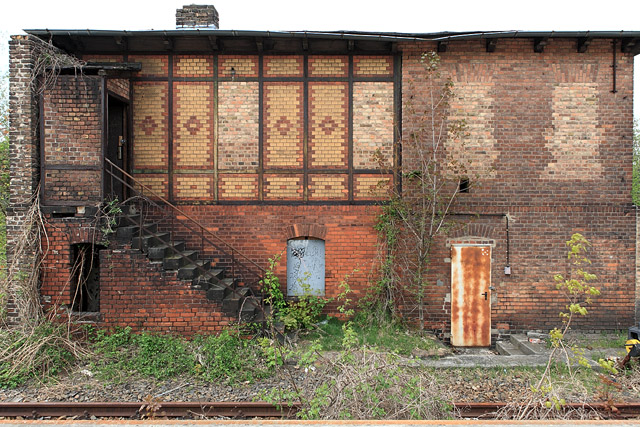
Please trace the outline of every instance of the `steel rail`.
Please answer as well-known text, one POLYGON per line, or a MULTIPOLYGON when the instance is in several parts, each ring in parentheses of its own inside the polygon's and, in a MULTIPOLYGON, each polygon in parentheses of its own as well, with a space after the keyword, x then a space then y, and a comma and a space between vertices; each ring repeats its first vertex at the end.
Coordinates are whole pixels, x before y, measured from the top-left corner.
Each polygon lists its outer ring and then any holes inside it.
MULTIPOLYGON (((590 403, 568 403, 563 406, 564 411, 579 410, 590 410, 595 411, 602 415, 612 419, 632 419, 640 417, 640 402, 618 403, 592 402, 590 403)), ((467 402, 459 402, 452 405, 458 410, 461 417, 470 418, 484 418, 491 419, 493 414, 502 409, 514 404, 503 402, 467 402)))
POLYGON ((83 417, 116 417, 129 418, 145 416, 177 418, 192 417, 222 417, 237 418, 270 417, 285 418, 292 417, 299 408, 297 403, 276 405, 265 402, 108 402, 0 402, 0 417, 23 417, 27 418, 76 416, 83 417))
MULTIPOLYGON (((22 417, 26 418, 53 417, 112 417, 123 418, 148 417, 187 418, 195 417, 264 418, 292 418, 300 408, 300 403, 286 403, 277 405, 265 402, 102 402, 0 402, 0 417, 22 417)), ((563 408, 568 411, 582 409, 596 411, 607 418, 616 419, 629 419, 640 418, 640 402, 618 403, 592 402, 594 403, 568 403, 563 408)), ((462 417, 491 419, 496 412, 508 406, 506 402, 459 402, 452 404, 462 417)))

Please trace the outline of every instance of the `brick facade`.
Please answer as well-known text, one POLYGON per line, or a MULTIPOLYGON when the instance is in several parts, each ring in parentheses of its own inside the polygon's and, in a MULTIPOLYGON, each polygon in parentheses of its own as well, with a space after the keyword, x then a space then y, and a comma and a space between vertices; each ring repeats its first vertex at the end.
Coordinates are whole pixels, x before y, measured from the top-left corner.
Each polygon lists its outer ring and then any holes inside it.
POLYGON ((42 138, 44 158, 42 160, 44 170, 43 183, 43 203, 48 205, 67 204, 82 206, 95 206, 102 201, 101 171, 102 151, 102 78, 89 76, 58 76, 54 85, 43 93, 44 133, 42 138))
POLYGON ((381 196, 370 191, 377 183, 375 174, 380 165, 373 155, 379 153, 383 168, 392 169, 395 119, 393 56, 361 56, 291 55, 129 55, 127 60, 142 62, 142 69, 133 81, 133 175, 152 186, 162 195, 177 203, 234 203, 240 201, 341 201, 347 203, 351 200, 372 202, 381 196))
MULTIPOLYGON (((636 221, 631 199, 632 70, 633 56, 624 54, 617 57, 617 93, 612 93, 611 40, 596 41, 589 47, 589 55, 579 54, 569 40, 554 40, 542 54, 533 53, 529 40, 502 40, 495 52, 487 53, 481 41, 452 43, 441 57, 442 75, 452 78, 456 95, 451 104, 452 117, 466 119, 469 135, 463 152, 450 147, 460 159, 471 160, 470 171, 477 181, 468 194, 462 194, 454 211, 479 215, 460 217, 462 221, 491 226, 490 238, 495 240, 492 269, 493 296, 492 305, 492 324, 513 329, 548 329, 558 325, 558 312, 562 311, 566 302, 554 287, 553 273, 567 273, 565 242, 573 232, 581 232, 593 243, 591 272, 597 275, 602 294, 589 310, 589 316, 576 322, 574 327, 590 329, 623 329, 634 323, 636 283, 634 270, 636 221), (509 235, 511 276, 505 274, 507 244, 504 213, 511 216, 509 235)), ((449 318, 449 253, 443 240, 434 258, 434 273, 430 278, 433 285, 429 290, 428 326, 439 329, 446 326, 449 318)), ((403 87, 415 89, 403 91, 403 105, 407 105, 409 97, 419 98, 421 77, 420 52, 436 49, 433 44, 403 46, 403 87)), ((403 159, 411 159, 411 153, 404 150, 403 159)), ((405 128, 411 119, 405 110, 405 128)))
MULTIPOLYGON (((99 118, 103 88, 131 102, 131 175, 264 267, 268 258, 285 251, 288 238, 309 237, 325 239, 326 296, 336 297, 340 280, 357 269, 350 279, 356 298, 364 295, 374 279, 379 248, 373 225, 388 188, 399 184, 398 165, 410 168, 416 156, 400 138, 408 138, 412 121, 409 105, 419 105, 425 96, 420 53, 437 48, 434 42, 399 42, 397 54, 289 54, 250 54, 168 53, 84 56, 95 61, 141 62, 142 70, 132 76, 82 79, 66 75, 45 97, 45 117, 59 117, 44 126, 44 165, 83 165, 85 169, 71 173, 52 170, 44 178, 47 198, 86 206, 97 203, 102 186, 99 165, 103 134, 99 118)), ((573 232, 580 232, 593 242, 593 268, 603 292, 579 327, 590 329, 621 329, 634 322, 636 298, 636 221, 631 202, 632 55, 619 53, 617 59, 617 93, 612 93, 611 40, 594 39, 586 53, 576 53, 575 40, 556 38, 540 53, 533 53, 532 39, 500 39, 495 52, 487 53, 485 40, 453 41, 441 56, 443 77, 451 77, 456 95, 449 104, 448 117, 467 121, 466 146, 450 144, 445 149, 458 160, 470 161, 471 192, 462 194, 454 211, 461 225, 454 238, 492 241, 492 324, 513 330, 553 328, 564 303, 553 286, 552 272, 565 272, 563 244, 573 232), (503 273, 508 262, 513 273, 503 273), (510 219, 507 241, 506 217, 510 219)), ((218 330, 229 323, 217 304, 127 246, 114 244, 100 251, 101 316, 104 325, 129 325, 139 329, 168 330, 186 333, 218 330)), ((51 247, 43 271, 42 293, 48 304, 69 304, 70 245, 96 241, 84 231, 92 222, 89 214, 84 218, 49 217, 51 247)), ((13 115, 12 136, 24 173, 13 169, 12 195, 31 195, 38 180, 38 143, 35 139, 36 104, 22 99, 25 119, 13 115)), ((445 235, 437 242, 428 278, 426 327, 447 333, 450 320, 450 252, 445 235)), ((197 249, 202 241, 191 231, 174 227, 174 237, 197 249)), ((276 272, 286 287, 286 259, 282 260, 276 272)), ((22 42, 14 42, 12 57, 19 61, 22 42)), ((29 91, 20 81, 17 67, 15 90, 29 91)), ((20 200, 11 199, 16 213, 20 200)))

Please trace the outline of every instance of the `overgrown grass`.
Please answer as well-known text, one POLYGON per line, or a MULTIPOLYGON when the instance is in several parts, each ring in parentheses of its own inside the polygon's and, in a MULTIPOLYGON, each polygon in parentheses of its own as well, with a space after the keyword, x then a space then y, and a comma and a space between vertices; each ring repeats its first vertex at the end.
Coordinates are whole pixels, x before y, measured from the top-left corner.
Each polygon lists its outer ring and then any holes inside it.
MULTIPOLYGON (((444 347, 438 340, 423 336, 418 332, 391 323, 375 324, 363 322, 357 322, 352 325, 358 339, 358 346, 368 346, 402 355, 410 355, 415 349, 430 350, 444 347)), ((317 329, 309 334, 306 338, 310 340, 319 340, 323 350, 337 351, 342 350, 343 322, 330 316, 326 321, 320 323, 317 329)))
POLYGON ((599 349, 616 348, 624 350, 624 345, 627 339, 627 331, 618 330, 620 331, 603 331, 598 334, 577 334, 573 337, 571 333, 567 339, 568 343, 582 348, 593 349, 599 349))
POLYGON ((109 332, 102 330, 97 332, 92 347, 97 356, 92 363, 93 369, 103 378, 117 382, 127 380, 132 374, 162 380, 185 375, 201 378, 208 381, 221 381, 231 383, 242 381, 250 381, 268 375, 268 371, 261 362, 256 346, 234 334, 226 331, 218 335, 197 336, 191 341, 176 336, 147 333, 133 334, 130 328, 119 328, 109 332))
POLYGON ((77 358, 87 355, 87 351, 71 337, 71 333, 66 324, 57 324, 44 320, 38 323, 19 329, 6 329, 0 328, 0 342, 4 345, 0 346, 0 387, 15 387, 32 378, 44 380, 57 375, 69 368, 77 358))

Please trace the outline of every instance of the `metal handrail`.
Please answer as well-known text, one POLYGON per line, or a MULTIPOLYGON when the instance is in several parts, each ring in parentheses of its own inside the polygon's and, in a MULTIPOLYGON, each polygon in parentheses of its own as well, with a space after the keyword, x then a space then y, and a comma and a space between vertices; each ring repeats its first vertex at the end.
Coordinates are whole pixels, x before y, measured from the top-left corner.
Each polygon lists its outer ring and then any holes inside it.
POLYGON ((172 216, 171 221, 176 220, 187 229, 193 232, 199 232, 201 239, 221 251, 223 255, 230 256, 232 261, 232 267, 236 263, 243 267, 253 274, 259 279, 261 279, 265 269, 205 227, 185 212, 145 185, 109 160, 105 158, 105 170, 110 176, 112 190, 114 178, 136 193, 142 199, 159 209, 164 207, 144 194, 150 194, 175 213, 181 215, 194 225, 198 231, 194 230, 190 225, 176 216, 172 216), (251 271, 252 269, 244 263, 236 259, 236 254, 253 266, 260 272, 251 271), (144 193, 135 189, 127 180, 133 183, 143 190, 144 193), (123 175, 123 178, 118 177, 114 172, 114 169, 123 175), (218 242, 217 244, 206 236, 209 236, 218 242), (221 244, 227 251, 219 248, 221 244))

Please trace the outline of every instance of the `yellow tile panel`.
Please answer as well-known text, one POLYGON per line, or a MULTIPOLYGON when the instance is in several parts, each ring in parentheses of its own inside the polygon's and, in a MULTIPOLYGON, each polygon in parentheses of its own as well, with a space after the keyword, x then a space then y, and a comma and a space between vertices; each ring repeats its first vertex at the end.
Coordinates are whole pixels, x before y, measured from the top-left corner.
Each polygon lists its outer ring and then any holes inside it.
POLYGON ((183 175, 175 175, 175 192, 176 198, 183 199, 187 199, 191 200, 196 199, 201 200, 212 199, 214 195, 212 184, 213 180, 213 176, 183 175))
POLYGON ((342 56, 310 56, 308 61, 309 71, 309 75, 313 77, 346 77, 348 74, 348 57, 342 56))
POLYGON ((213 120, 212 83, 188 82, 188 83, 174 83, 174 136, 175 166, 181 168, 213 168, 213 120))
POLYGON ((348 118, 348 88, 346 83, 310 83, 310 149, 311 167, 347 167, 348 141, 348 128, 347 124, 348 118))
POLYGON ((362 175, 354 177, 354 197, 358 199, 380 199, 388 197, 389 187, 392 181, 391 177, 383 175, 362 175))
POLYGON ((377 169, 382 161, 382 167, 389 168, 393 166, 394 97, 393 90, 393 82, 356 82, 353 88, 353 138, 354 142, 353 155, 354 169, 377 169))
POLYGON ((264 145, 265 154, 264 158, 265 167, 302 167, 303 118, 302 113, 302 87, 300 83, 264 83, 265 93, 264 97, 265 103, 264 145))
POLYGON ((388 56, 354 56, 354 75, 359 76, 391 76, 393 73, 393 64, 392 57, 388 56))
POLYGON ((237 77, 258 77, 258 56, 227 55, 220 55, 218 61, 219 76, 224 77, 231 77, 235 75, 237 77))
POLYGON ((167 168, 168 153, 167 148, 167 83, 137 82, 134 84, 133 117, 133 126, 134 144, 133 149, 134 167, 139 169, 146 168, 167 168))
POLYGON ((128 62, 139 62, 142 64, 142 68, 138 75, 142 77, 149 76, 168 76, 168 57, 165 55, 130 55, 128 58, 128 62))
POLYGON ((174 76, 181 77, 213 77, 213 57, 209 56, 182 55, 174 57, 174 76))
POLYGON ((234 175, 230 175, 222 174, 219 179, 219 195, 220 199, 257 199, 258 189, 258 176, 252 174, 242 175, 238 174, 234 175))
POLYGON ((158 196, 165 198, 168 197, 168 179, 166 174, 155 174, 153 175, 149 174, 145 175, 137 174, 134 176, 137 181, 141 183, 143 186, 135 185, 133 186, 137 191, 141 192, 149 197, 154 198, 158 196), (141 186, 145 187, 151 191, 146 190, 141 186))
POLYGON ((302 177, 298 176, 277 176, 271 175, 265 177, 264 193, 266 199, 301 199, 303 195, 302 182, 302 177))
POLYGON ((263 60, 264 72, 264 76, 268 77, 285 76, 303 76, 303 56, 265 56, 263 60))
POLYGON ((311 199, 347 199, 348 197, 347 176, 337 175, 309 175, 309 190, 311 199))

